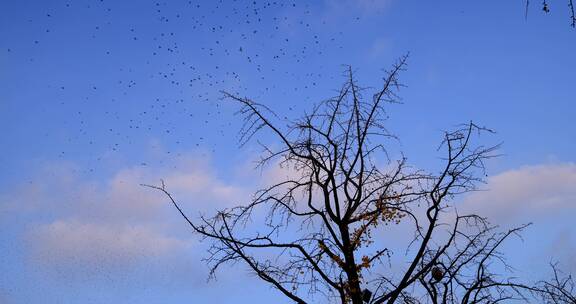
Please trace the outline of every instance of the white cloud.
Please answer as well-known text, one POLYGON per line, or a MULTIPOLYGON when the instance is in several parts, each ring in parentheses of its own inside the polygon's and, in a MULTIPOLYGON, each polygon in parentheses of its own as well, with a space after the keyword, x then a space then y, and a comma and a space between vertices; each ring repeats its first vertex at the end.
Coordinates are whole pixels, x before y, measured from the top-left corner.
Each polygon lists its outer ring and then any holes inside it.
POLYGON ((460 210, 474 212, 487 216, 497 222, 502 222, 507 220, 522 219, 532 220, 544 216, 576 211, 576 164, 572 163, 558 164, 529 166, 507 171, 489 178, 485 187, 486 191, 481 191, 473 193, 467 197, 459 208, 460 210))
POLYGON ((379 59, 381 58, 389 52, 391 48, 391 42, 387 39, 383 38, 379 38, 375 40, 374 40, 368 51, 368 55, 372 58, 375 59, 379 59))
POLYGON ((552 245, 549 249, 547 253, 548 256, 554 256, 553 262, 558 262, 562 270, 567 273, 576 274, 576 258, 573 253, 576 252, 576 231, 564 230, 560 231, 554 239, 552 245))
MULTIPOLYGON (((195 251, 197 243, 192 242, 185 224, 160 192, 139 186, 140 183, 153 183, 163 177, 168 188, 193 218, 198 211, 209 212, 216 209, 245 202, 251 193, 244 187, 249 179, 252 186, 265 185, 299 175, 297 171, 289 168, 279 168, 275 162, 259 175, 250 167, 245 175, 225 179, 219 176, 206 158, 190 157, 174 166, 166 168, 141 167, 125 168, 104 181, 84 180, 74 173, 74 166, 49 166, 59 170, 46 170, 34 180, 7 196, 10 200, 1 202, 0 210, 5 211, 2 220, 14 215, 23 218, 19 224, 27 240, 28 255, 33 265, 77 277, 85 270, 107 274, 119 269, 137 269, 151 260, 169 260, 176 255, 181 256, 195 251)), ((458 206, 461 212, 476 212, 500 223, 516 218, 523 222, 528 218, 545 214, 564 214, 572 212, 576 207, 576 163, 530 166, 508 171, 490 177, 484 191, 472 193, 458 206)), ((198 256, 204 256, 204 252, 194 253, 195 263, 200 263, 198 256)), ((562 245, 565 238, 555 243, 562 245)))
POLYGON ((72 263, 78 263, 86 265, 92 265, 97 264, 101 267, 124 267, 143 258, 161 256, 184 247, 185 241, 163 235, 151 227, 144 225, 137 226, 133 225, 93 223, 82 221, 78 219, 58 220, 48 224, 42 224, 34 226, 29 233, 28 238, 30 245, 32 258, 43 263, 49 263, 57 266, 72 263))
POLYGON ((76 276, 88 268, 104 274, 123 268, 138 269, 146 259, 168 260, 175 255, 181 255, 198 244, 192 242, 186 225, 161 192, 142 187, 140 183, 159 183, 160 178, 164 180, 168 188, 193 218, 199 212, 212 212, 217 209, 238 204, 249 196, 235 181, 225 181, 217 176, 207 157, 189 156, 175 164, 162 168, 139 166, 122 169, 108 178, 87 180, 79 175, 80 170, 72 165, 60 163, 49 164, 33 180, 8 193, 4 193, 0 202, 1 220, 11 220, 20 232, 21 237, 26 240, 29 261, 40 268, 76 276))
POLYGON ((263 186, 266 186, 275 183, 277 183, 288 180, 300 180, 302 177, 302 171, 298 170, 292 165, 288 163, 282 164, 278 161, 275 161, 268 167, 264 170, 263 175, 263 181, 267 184, 263 186))

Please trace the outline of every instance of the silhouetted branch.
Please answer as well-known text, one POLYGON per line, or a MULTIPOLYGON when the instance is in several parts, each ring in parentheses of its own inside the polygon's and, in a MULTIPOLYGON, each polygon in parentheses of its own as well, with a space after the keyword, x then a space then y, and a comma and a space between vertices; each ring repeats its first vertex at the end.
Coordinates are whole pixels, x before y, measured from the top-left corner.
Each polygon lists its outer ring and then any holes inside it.
POLYGON ((493 131, 471 122, 445 134, 439 149, 445 155, 439 172, 431 173, 412 168, 403 155, 383 168, 376 165, 374 160, 383 156, 390 160, 386 147, 389 140, 397 138, 386 129, 386 105, 399 102, 398 90, 402 88, 398 75, 406 68, 407 56, 403 56, 386 73, 381 87, 368 98, 364 98, 365 89, 357 84, 351 67, 346 67, 344 84, 335 96, 314 106, 312 111, 282 127, 275 122, 276 116, 272 110, 247 98, 224 92, 224 98, 240 105, 239 113, 243 116, 244 124, 240 131, 240 145, 244 145, 262 131, 270 131, 281 144, 276 146, 259 143, 265 150, 258 166, 275 163, 291 172, 286 178, 257 191, 251 200, 244 205, 222 210, 212 217, 201 216, 196 222, 188 218, 162 182, 161 186, 144 185, 164 193, 193 230, 211 243, 206 260, 210 267, 210 277, 214 276, 221 265, 233 263, 244 263, 260 278, 297 303, 317 302, 316 297, 323 296, 329 302, 361 304, 366 300, 372 303, 494 303, 510 299, 522 299, 547 289, 550 295, 561 295, 565 288, 558 282, 538 288, 518 283, 511 277, 493 270, 495 263, 509 270, 503 255, 498 249, 505 240, 523 230, 527 225, 500 232, 485 219, 477 215, 458 215, 451 202, 461 194, 476 190, 484 175, 484 161, 496 156, 498 145, 484 146, 475 143, 476 135, 493 131), (385 232, 390 225, 403 225, 409 229, 407 236, 412 238, 406 252, 406 266, 399 266, 399 274, 379 273, 377 266, 390 261, 392 255, 385 232))

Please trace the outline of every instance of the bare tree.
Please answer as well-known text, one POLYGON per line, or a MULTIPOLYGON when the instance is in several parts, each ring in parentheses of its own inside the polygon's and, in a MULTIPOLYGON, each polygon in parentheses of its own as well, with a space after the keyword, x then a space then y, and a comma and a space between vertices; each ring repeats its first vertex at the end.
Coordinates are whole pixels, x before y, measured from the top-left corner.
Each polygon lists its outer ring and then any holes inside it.
POLYGON ((551 266, 553 273, 552 278, 546 281, 539 282, 538 287, 538 294, 541 296, 544 303, 551 304, 576 303, 576 283, 571 275, 564 273, 558 269, 558 264, 552 264, 551 266))
POLYGON ((192 220, 184 212, 163 183, 159 186, 146 185, 164 193, 194 231, 212 243, 206 260, 213 276, 224 263, 242 263, 283 295, 297 303, 335 302, 346 303, 494 303, 512 299, 523 299, 539 289, 516 282, 499 248, 505 240, 523 230, 526 225, 501 233, 482 216, 458 214, 453 202, 459 195, 475 190, 484 176, 484 161, 495 156, 496 146, 484 146, 474 143, 477 135, 492 132, 471 122, 445 134, 439 149, 444 155, 439 172, 427 172, 411 167, 403 156, 394 159, 386 144, 396 139, 385 127, 387 105, 399 102, 398 91, 402 86, 398 79, 400 73, 405 70, 407 57, 403 56, 386 73, 381 87, 366 97, 367 89, 358 86, 351 68, 346 69, 345 82, 337 95, 314 106, 311 112, 283 127, 274 122, 279 119, 270 109, 247 98, 224 92, 224 98, 239 104, 244 123, 240 133, 240 144, 245 144, 261 131, 270 131, 281 144, 276 148, 266 144, 258 165, 263 166, 272 162, 297 173, 256 192, 252 200, 245 205, 219 211, 215 216, 192 220), (389 239, 390 231, 400 226, 411 242, 399 251, 389 239), (376 158, 389 160, 384 167, 376 166, 376 158))
MULTIPOLYGON (((575 11, 574 4, 573 0, 566 0, 568 1, 564 2, 566 4, 570 22, 571 27, 576 28, 576 16, 575 11)), ((551 7, 547 0, 542 0, 540 4, 541 6, 541 10, 545 13, 547 14, 551 12, 551 7)), ((525 0, 525 18, 529 17, 528 16, 528 13, 530 9, 530 0, 525 0)))

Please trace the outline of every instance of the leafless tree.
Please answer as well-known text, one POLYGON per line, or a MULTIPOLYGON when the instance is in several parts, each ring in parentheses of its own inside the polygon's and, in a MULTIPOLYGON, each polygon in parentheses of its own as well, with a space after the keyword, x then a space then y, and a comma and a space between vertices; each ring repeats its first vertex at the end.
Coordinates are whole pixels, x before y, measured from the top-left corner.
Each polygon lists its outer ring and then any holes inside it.
MULTIPOLYGON (((571 27, 576 28, 576 16, 575 11, 574 4, 573 0, 567 0, 564 2, 567 6, 567 10, 569 14, 570 23, 571 27)), ((541 10, 545 13, 547 14, 551 12, 551 8, 549 2, 548 4, 548 0, 542 0, 540 4, 541 6, 541 10)), ((525 15, 526 19, 528 17, 528 13, 530 9, 530 0, 525 0, 525 15)))
POLYGON ((538 285, 539 293, 541 296, 544 303, 553 304, 576 303, 576 283, 571 275, 564 273, 558 269, 558 264, 552 264, 551 266, 553 273, 552 278, 546 281, 541 281, 538 285))
POLYGON ((471 122, 445 134, 438 150, 444 155, 438 172, 427 172, 414 168, 401 153, 392 153, 386 144, 395 142, 395 136, 386 129, 386 107, 399 101, 398 92, 402 87, 398 77, 405 70, 407 57, 403 56, 386 73, 381 87, 366 97, 368 89, 358 86, 352 68, 345 69, 345 82, 336 96, 319 103, 307 114, 282 126, 275 122, 280 120, 269 108, 244 97, 224 92, 224 98, 239 104, 244 123, 240 133, 240 144, 245 144, 262 131, 269 131, 281 145, 262 145, 264 150, 257 165, 278 164, 295 172, 285 179, 256 192, 251 201, 244 205, 219 211, 214 217, 203 216, 195 220, 188 217, 163 183, 159 186, 146 185, 163 192, 195 232, 211 242, 207 259, 212 277, 223 264, 242 263, 283 295, 297 303, 337 302, 344 303, 496 303, 511 299, 524 299, 539 289, 516 282, 499 248, 504 241, 522 231, 526 225, 502 232, 479 215, 459 215, 454 205, 455 197, 476 190, 484 175, 484 161, 495 156, 497 145, 485 146, 474 143, 478 135, 492 131, 471 122), (401 227, 410 243, 404 248, 396 249, 389 232, 401 227), (386 166, 378 166, 375 159, 388 159, 386 166))

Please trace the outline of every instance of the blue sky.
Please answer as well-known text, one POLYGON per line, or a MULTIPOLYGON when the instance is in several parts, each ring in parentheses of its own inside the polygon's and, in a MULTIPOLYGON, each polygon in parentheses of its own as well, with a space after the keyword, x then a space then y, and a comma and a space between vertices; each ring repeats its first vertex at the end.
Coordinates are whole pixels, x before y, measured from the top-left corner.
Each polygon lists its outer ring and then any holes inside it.
POLYGON ((231 303, 256 294, 262 303, 279 302, 278 293, 259 282, 240 265, 230 267, 216 282, 206 282, 207 268, 200 260, 205 249, 161 197, 137 186, 164 178, 171 183, 190 213, 207 212, 241 201, 274 174, 273 168, 261 173, 252 167, 256 145, 237 148, 237 130, 242 124, 233 104, 219 101, 221 89, 250 97, 289 117, 296 117, 318 101, 332 96, 341 84, 344 65, 352 65, 360 82, 367 87, 377 87, 385 69, 403 54, 410 53, 408 69, 403 75, 402 104, 390 107, 389 129, 402 139, 399 146, 414 166, 434 170, 439 163, 437 147, 443 131, 472 120, 497 131, 496 135, 481 138, 488 143, 503 143, 500 157, 488 163, 487 191, 461 198, 463 207, 490 215, 502 227, 533 221, 523 243, 511 243, 508 254, 528 278, 544 275, 549 260, 558 260, 575 272, 576 231, 569 222, 576 213, 576 129, 573 122, 576 115, 576 30, 570 27, 564 1, 551 2, 551 14, 545 15, 535 3, 525 20, 523 1, 422 1, 372 0, 272 1, 50 1, 0 1, 0 145, 3 149, 0 165, 0 303, 175 303, 196 302, 231 303), (543 265, 528 270, 524 267, 536 259, 543 265))

